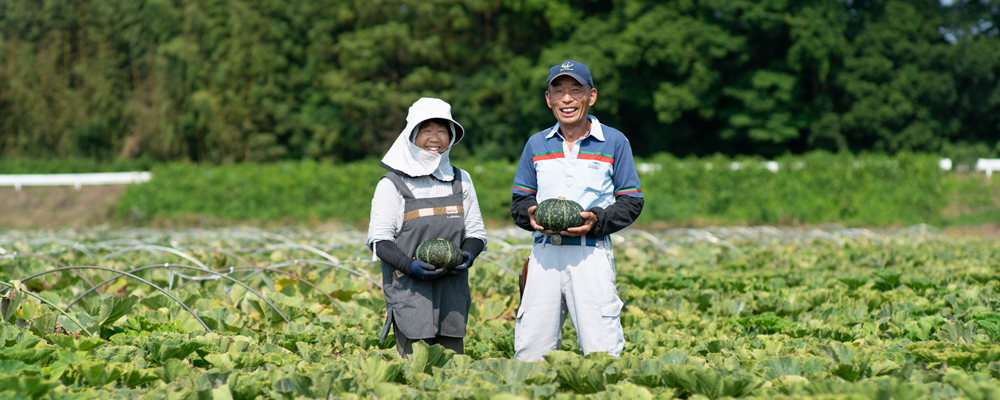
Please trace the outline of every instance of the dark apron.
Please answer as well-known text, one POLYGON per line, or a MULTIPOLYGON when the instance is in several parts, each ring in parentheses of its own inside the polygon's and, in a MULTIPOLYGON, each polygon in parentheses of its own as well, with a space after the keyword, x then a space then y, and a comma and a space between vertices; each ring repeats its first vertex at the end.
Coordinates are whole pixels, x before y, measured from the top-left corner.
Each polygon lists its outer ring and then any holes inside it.
MULTIPOLYGON (((455 274, 446 274, 437 279, 424 280, 399 272, 394 267, 382 262, 383 288, 386 302, 387 316, 379 341, 384 341, 393 323, 405 337, 412 339, 428 339, 436 336, 465 337, 468 312, 471 303, 468 281, 468 270, 455 274)), ((412 258, 419 244, 426 240, 439 238, 449 240, 459 247, 465 235, 465 223, 460 170, 453 166, 455 177, 452 183, 452 194, 448 196, 416 199, 400 177, 392 171, 382 177, 390 180, 404 198, 404 220, 400 232, 394 237, 397 247, 412 258)))

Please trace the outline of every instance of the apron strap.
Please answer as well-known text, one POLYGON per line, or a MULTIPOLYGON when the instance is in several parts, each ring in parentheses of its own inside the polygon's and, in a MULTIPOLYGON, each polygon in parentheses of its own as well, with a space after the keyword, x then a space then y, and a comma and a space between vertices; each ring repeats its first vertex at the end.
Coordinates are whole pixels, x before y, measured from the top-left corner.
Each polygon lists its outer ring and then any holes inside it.
POLYGON ((454 175, 455 177, 452 184, 453 191, 453 195, 461 195, 463 190, 461 179, 461 170, 454 166, 452 166, 454 175))
POLYGON ((395 185, 397 189, 404 198, 405 199, 414 199, 414 196, 410 190, 403 181, 399 175, 394 172, 388 172, 381 177, 386 178, 395 185))

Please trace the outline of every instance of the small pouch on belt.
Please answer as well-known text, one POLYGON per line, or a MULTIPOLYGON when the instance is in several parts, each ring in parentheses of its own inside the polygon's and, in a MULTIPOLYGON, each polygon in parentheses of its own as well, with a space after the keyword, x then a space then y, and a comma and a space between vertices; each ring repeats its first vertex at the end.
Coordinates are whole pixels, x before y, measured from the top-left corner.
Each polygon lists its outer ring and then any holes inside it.
POLYGON ((530 258, 525 260, 523 267, 522 272, 523 273, 518 276, 519 280, 519 293, 520 291, 519 302, 522 297, 524 292, 527 276, 528 270, 528 266, 530 258))

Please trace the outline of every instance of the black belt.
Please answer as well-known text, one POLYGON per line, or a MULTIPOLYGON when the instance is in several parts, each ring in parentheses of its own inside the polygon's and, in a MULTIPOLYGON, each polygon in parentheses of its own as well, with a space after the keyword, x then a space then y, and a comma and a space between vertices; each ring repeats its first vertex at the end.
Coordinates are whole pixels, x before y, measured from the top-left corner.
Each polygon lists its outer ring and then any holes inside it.
POLYGON ((604 238, 595 238, 587 236, 577 237, 569 237, 558 235, 548 235, 540 237, 534 237, 534 244, 542 243, 558 245, 572 245, 581 246, 581 239, 585 239, 584 245, 589 246, 597 246, 604 238))

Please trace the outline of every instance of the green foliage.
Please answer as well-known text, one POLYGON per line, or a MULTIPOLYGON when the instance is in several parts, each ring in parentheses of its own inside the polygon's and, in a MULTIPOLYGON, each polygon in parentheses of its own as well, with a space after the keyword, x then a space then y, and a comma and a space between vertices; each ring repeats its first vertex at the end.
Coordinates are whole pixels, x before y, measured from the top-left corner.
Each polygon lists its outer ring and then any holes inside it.
POLYGON ((948 201, 942 187, 943 177, 937 166, 937 157, 905 154, 895 157, 838 155, 818 152, 795 157, 780 157, 775 160, 780 168, 777 173, 764 169, 759 158, 743 158, 731 159, 719 156, 700 159, 690 158, 679 160, 662 154, 647 161, 661 166, 640 175, 644 197, 658 200, 647 202, 639 222, 704 220, 749 223, 818 223, 831 222, 873 225, 936 223, 948 201))
POLYGON ((114 297, 108 297, 103 301, 99 311, 98 325, 104 327, 112 324, 130 312, 139 299, 133 295, 126 298, 114 297))
MULTIPOLYGON (((177 304, 139 283, 118 287, 129 296, 94 295, 69 311, 76 319, 117 333, 100 338, 39 328, 53 312, 40 297, 64 306, 83 283, 79 274, 44 275, 24 283, 39 296, 25 299, 11 321, 0 325, 0 398, 106 398, 142 400, 168 398, 459 398, 470 399, 543 398, 654 399, 658 398, 745 399, 855 398, 902 399, 994 398, 1000 387, 1000 347, 997 343, 997 264, 1000 248, 996 239, 947 237, 928 230, 787 229, 735 227, 661 232, 624 231, 614 243, 618 294, 626 304, 621 316, 626 343, 618 359, 601 352, 583 355, 570 325, 563 327, 564 349, 549 353, 541 363, 512 360, 517 296, 516 278, 507 269, 520 267, 531 239, 527 235, 501 229, 491 230, 491 243, 504 243, 483 254, 469 274, 472 302, 464 354, 418 342, 407 360, 397 356, 392 340, 377 342, 385 317, 381 290, 359 275, 324 265, 293 263, 281 267, 327 290, 351 293, 342 299, 343 310, 328 303, 324 295, 277 276, 236 270, 227 272, 298 315, 289 323, 276 323, 254 296, 241 295, 230 281, 177 279, 167 268, 142 271, 144 277, 169 289, 213 325, 209 333, 177 304), (94 310, 95 318, 79 310, 94 310)), ((122 250, 136 242, 166 245, 206 263, 216 251, 228 256, 217 265, 273 265, 315 254, 289 244, 317 247, 361 275, 379 273, 379 265, 362 257, 364 232, 347 228, 319 232, 297 227, 266 229, 244 227, 232 229, 23 232, 0 234, 0 240, 24 254, 47 253, 61 262, 125 267, 176 262, 177 253, 122 250), (95 254, 60 248, 65 239, 95 254)), ((26 256, 0 258, 0 279, 7 280, 50 269, 51 265, 26 256)), ((113 276, 105 271, 85 271, 92 282, 113 276)))
POLYGON ((280 220, 304 221, 334 218, 344 221, 359 221, 368 219, 372 192, 379 178, 386 172, 375 160, 338 166, 324 162, 290 162, 275 164, 234 164, 211 167, 191 164, 172 164, 153 169, 155 184, 132 186, 118 204, 119 215, 129 221, 140 222, 147 221, 155 217, 176 219, 186 216, 205 216, 223 219, 280 220))
POLYGON ((22 303, 28 298, 28 294, 24 292, 28 289, 18 281, 14 281, 12 284, 12 288, 2 297, 0 297, 0 319, 4 322, 8 322, 18 310, 22 303))
MULTIPOLYGON (((879 155, 859 156, 818 152, 799 156, 787 156, 776 159, 780 170, 774 173, 760 165, 764 160, 754 157, 728 158, 720 156, 678 159, 665 154, 639 161, 643 194, 646 200, 639 224, 657 223, 818 224, 831 222, 854 225, 880 226, 958 221, 958 217, 944 211, 954 200, 973 213, 996 212, 999 203, 991 197, 997 185, 976 177, 954 175, 939 171, 936 156, 905 154, 894 157, 879 155)), ((270 164, 238 164, 211 166, 176 163, 154 167, 152 182, 130 186, 118 205, 118 218, 129 224, 180 221, 207 221, 310 222, 330 220, 363 225, 370 215, 371 192, 384 171, 375 159, 344 164, 307 161, 270 164)), ((510 190, 515 165, 503 162, 480 162, 469 159, 455 164, 469 171, 473 179, 484 219, 496 222, 509 222, 510 190)))
POLYGON ((685 366, 670 366, 665 369, 663 374, 666 385, 679 389, 687 393, 702 395, 712 399, 727 397, 745 397, 764 382, 759 378, 748 374, 715 369, 685 366))
POLYGON ((521 0, 408 0, 389 2, 310 0, 95 0, 39 3, 26 0, 9 0, 0 5, 0 153, 5 156, 113 160, 228 162, 303 159, 349 161, 382 154, 402 127, 408 106, 422 96, 440 97, 454 104, 455 116, 471 133, 455 153, 486 158, 516 159, 526 136, 555 123, 541 96, 548 68, 570 58, 590 64, 600 95, 593 112, 601 121, 625 131, 641 156, 669 151, 677 155, 752 154, 774 157, 789 151, 940 151, 963 159, 998 155, 996 132, 1000 127, 1000 20, 995 1, 949 2, 886 0, 863 2, 789 1, 521 0))
POLYGON ((605 390, 607 385, 617 383, 615 375, 605 373, 614 360, 614 358, 603 353, 592 353, 584 357, 571 352, 557 350, 544 355, 546 361, 554 367, 558 381, 563 389, 571 390, 577 393, 584 394, 596 393, 605 390))

